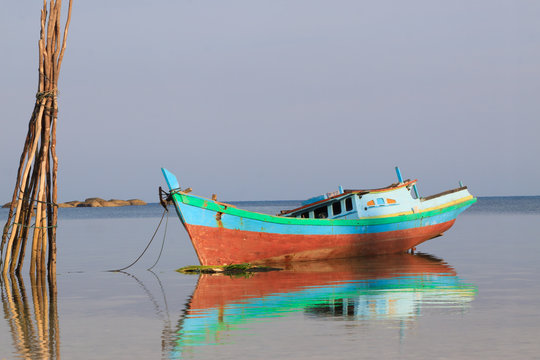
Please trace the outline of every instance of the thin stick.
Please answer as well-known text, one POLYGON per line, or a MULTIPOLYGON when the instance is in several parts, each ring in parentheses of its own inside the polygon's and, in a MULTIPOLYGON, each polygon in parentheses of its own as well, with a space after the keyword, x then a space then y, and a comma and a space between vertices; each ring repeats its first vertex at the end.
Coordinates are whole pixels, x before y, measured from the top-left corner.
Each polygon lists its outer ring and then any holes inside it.
MULTIPOLYGON (((20 212, 22 202, 22 198, 20 196, 17 202, 15 220, 13 224, 13 228, 7 245, 5 257, 4 258, 3 269, 2 273, 6 275, 8 268, 7 263, 9 263, 11 256, 11 249, 16 231, 19 225, 18 222, 19 222, 20 212)), ((29 170, 34 158, 37 145, 39 138, 40 137, 36 136, 32 145, 28 162, 26 165, 23 175, 22 184, 26 183, 26 179, 28 175, 29 170)), ((40 105, 40 110, 38 115, 36 133, 38 135, 41 131, 41 119, 43 114, 44 106, 43 99, 40 105)), ((25 188, 22 185, 20 192, 24 193, 25 188)))
POLYGON ((57 73, 59 73, 62 62, 67 42, 67 37, 70 24, 71 18, 72 0, 69 0, 68 9, 68 13, 66 23, 64 29, 64 31, 62 43, 62 49, 61 49, 56 68, 57 68, 57 73))
MULTIPOLYGON (((36 111, 36 107, 35 105, 28 127, 28 132, 20 159, 17 174, 16 185, 20 183, 22 173, 24 165, 24 161, 28 152, 28 148, 31 141, 33 137, 35 122, 33 121, 36 111)), ((3 254, 3 248, 6 241, 7 235, 10 225, 17 198, 18 192, 18 186, 16 186, 14 190, 10 207, 8 218, 3 230, 2 241, 0 245, 0 253, 3 254)), ((2 257, 4 256, 0 256, 0 262, 2 257)))

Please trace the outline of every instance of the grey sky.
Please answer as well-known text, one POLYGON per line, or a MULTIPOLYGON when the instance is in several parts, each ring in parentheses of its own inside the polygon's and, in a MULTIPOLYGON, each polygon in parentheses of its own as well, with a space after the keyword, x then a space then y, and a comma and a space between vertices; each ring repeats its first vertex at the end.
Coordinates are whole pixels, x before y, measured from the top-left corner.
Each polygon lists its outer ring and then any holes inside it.
MULTIPOLYGON (((198 1, 75 1, 67 49, 61 72, 58 139, 60 202, 94 196, 109 198, 139 198, 157 202, 157 186, 162 185, 161 165, 176 173, 182 185, 193 187, 195 193, 206 196, 216 192, 221 200, 300 199, 336 189, 339 184, 347 188, 381 187, 395 181, 394 166, 400 165, 405 178, 419 178, 419 193, 426 195, 454 187, 462 179, 474 195, 538 195, 540 142, 540 100, 540 2, 519 0, 437 1, 433 0, 343 1, 292 0, 198 1)), ((40 0, 4 3, 0 15, 0 122, 0 202, 9 200, 36 90, 40 0)))

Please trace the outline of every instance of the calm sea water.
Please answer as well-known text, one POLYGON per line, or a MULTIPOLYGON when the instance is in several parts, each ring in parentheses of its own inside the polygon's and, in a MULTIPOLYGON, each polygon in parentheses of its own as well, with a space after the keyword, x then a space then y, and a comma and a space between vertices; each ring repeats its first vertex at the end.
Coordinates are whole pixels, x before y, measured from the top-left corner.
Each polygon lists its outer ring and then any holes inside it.
MULTIPOLYGON (((182 275, 174 269, 198 262, 185 232, 174 214, 169 218, 163 254, 152 271, 145 270, 158 259, 166 220, 145 256, 126 272, 105 272, 128 265, 142 252, 159 222, 163 209, 157 204, 140 207, 60 209, 58 240, 59 253, 56 297, 47 286, 26 277, 4 280, 1 286, 0 359, 40 358, 89 359, 174 359, 185 358, 208 359, 393 359, 477 359, 540 359, 540 197, 485 197, 459 217, 453 228, 444 235, 418 246, 419 254, 297 264, 283 271, 256 274, 246 277, 182 275)), ((269 213, 296 206, 299 202, 243 202, 236 205, 252 210, 269 213)), ((1 209, 0 220, 5 221, 7 210, 1 209)))

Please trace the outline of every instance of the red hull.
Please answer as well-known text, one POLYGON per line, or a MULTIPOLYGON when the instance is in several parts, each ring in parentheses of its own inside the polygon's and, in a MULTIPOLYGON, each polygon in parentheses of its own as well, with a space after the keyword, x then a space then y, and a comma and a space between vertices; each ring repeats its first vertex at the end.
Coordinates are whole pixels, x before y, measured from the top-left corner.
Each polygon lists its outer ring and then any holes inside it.
POLYGON ((423 242, 441 234, 450 228, 456 220, 455 219, 439 224, 410 229, 368 234, 325 235, 287 235, 216 228, 186 224, 187 229, 201 264, 206 265, 222 265, 238 263, 284 263, 292 261, 322 260, 404 252, 423 242))

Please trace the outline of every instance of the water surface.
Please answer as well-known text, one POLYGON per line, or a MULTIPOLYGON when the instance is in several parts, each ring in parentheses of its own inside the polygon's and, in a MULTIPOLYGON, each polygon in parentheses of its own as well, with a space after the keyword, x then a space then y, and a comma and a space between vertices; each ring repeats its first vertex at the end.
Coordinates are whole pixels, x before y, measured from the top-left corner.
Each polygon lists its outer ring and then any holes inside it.
MULTIPOLYGON (((182 266, 198 263, 195 254, 176 216, 169 218, 163 254, 152 272, 145 270, 154 264, 160 251, 163 232, 158 233, 147 254, 127 272, 106 272, 129 264, 139 255, 148 242, 161 217, 162 210, 156 203, 140 207, 61 209, 58 233, 58 274, 52 290, 46 282, 26 277, 4 279, 1 286, 0 359, 32 358, 99 359, 211 358, 228 359, 317 359, 388 358, 417 359, 538 358, 540 329, 539 235, 540 197, 483 198, 459 217, 454 227, 443 236, 419 245, 420 254, 295 264, 282 271, 256 274, 246 277, 184 275, 173 271, 182 266)), ((255 211, 274 213, 299 204, 292 202, 243 202, 236 205, 255 211)), ((1 209, 0 218, 5 219, 8 210, 1 209)))

